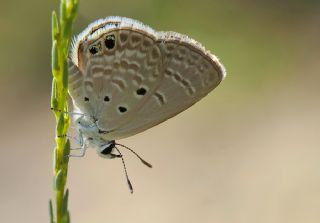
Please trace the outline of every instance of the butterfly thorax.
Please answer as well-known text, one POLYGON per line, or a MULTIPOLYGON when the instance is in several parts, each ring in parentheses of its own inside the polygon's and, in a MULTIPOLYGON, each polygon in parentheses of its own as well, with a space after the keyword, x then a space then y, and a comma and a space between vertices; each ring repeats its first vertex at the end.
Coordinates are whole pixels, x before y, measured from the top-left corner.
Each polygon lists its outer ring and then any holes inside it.
POLYGON ((106 132, 100 130, 97 125, 95 120, 94 120, 90 117, 85 116, 81 116, 81 117, 76 118, 75 123, 76 123, 76 127, 79 134, 79 138, 80 142, 84 148, 92 148, 96 149, 97 153, 102 156, 108 158, 112 158, 112 157, 105 156, 109 154, 113 151, 114 144, 114 140, 107 140, 103 138, 104 133, 106 132), (109 152, 106 153, 106 148, 109 152))

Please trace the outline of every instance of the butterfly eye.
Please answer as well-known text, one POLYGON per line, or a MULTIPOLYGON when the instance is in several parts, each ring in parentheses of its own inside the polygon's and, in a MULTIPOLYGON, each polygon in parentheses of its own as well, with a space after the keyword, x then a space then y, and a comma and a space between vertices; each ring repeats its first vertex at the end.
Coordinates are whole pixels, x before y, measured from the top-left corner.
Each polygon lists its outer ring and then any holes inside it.
POLYGON ((88 97, 84 97, 84 101, 89 101, 89 98, 88 97))
POLYGON ((100 151, 101 154, 106 155, 111 154, 111 153, 115 147, 115 141, 110 141, 108 145, 100 151))
POLYGON ((111 153, 113 149, 113 145, 109 145, 101 151, 101 154, 106 155, 110 154, 111 153))
POLYGON ((108 35, 105 40, 105 45, 108 50, 109 48, 109 50, 114 48, 115 44, 115 36, 113 35, 108 35))

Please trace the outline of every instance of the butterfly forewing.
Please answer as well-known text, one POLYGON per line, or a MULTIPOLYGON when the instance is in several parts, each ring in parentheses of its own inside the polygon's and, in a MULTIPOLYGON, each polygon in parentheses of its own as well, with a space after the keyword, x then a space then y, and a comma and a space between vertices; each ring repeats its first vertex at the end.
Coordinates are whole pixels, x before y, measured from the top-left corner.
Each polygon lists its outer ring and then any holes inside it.
MULTIPOLYGON (((186 109, 206 95, 220 83, 226 73, 216 57, 207 52, 200 44, 186 36, 172 32, 156 32, 133 20, 127 19, 124 23, 105 30, 87 41, 83 40, 72 50, 77 50, 76 59, 69 63, 69 91, 76 106, 83 112, 96 117, 98 128, 110 132, 102 137, 108 139, 118 139, 134 135, 162 122, 186 109), (109 41, 114 39, 114 45, 109 41)), ((124 18, 113 18, 111 19, 121 22, 124 18)))

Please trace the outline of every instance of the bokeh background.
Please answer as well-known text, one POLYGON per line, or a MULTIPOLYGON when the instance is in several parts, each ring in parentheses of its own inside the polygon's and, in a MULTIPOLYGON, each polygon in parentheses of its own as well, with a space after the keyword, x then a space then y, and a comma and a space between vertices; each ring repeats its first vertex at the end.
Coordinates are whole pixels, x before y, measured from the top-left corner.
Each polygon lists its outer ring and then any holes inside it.
MULTIPOLYGON (((186 34, 198 40, 221 59, 228 71, 228 76, 220 86, 199 103, 178 116, 148 131, 120 142, 131 147, 154 165, 153 169, 146 168, 131 154, 125 151, 127 167, 136 192, 132 195, 128 191, 120 160, 106 160, 97 156, 94 150, 89 150, 84 158, 71 158, 68 186, 70 190, 70 207, 72 222, 165 222, 169 223, 184 222, 221 223, 292 222, 320 222, 320 57, 320 2, 315 0, 268 1, 258 0, 225 1, 219 0, 165 0, 115 1, 81 0, 74 33, 78 33, 94 20, 111 15, 119 15, 138 19, 158 30, 172 30, 186 34)), ((58 8, 59 1, 1 1, 0 14, 0 109, 0 222, 49 222, 48 211, 48 200, 53 197, 52 186, 52 162, 55 121, 50 109, 50 91, 51 11, 58 8)))

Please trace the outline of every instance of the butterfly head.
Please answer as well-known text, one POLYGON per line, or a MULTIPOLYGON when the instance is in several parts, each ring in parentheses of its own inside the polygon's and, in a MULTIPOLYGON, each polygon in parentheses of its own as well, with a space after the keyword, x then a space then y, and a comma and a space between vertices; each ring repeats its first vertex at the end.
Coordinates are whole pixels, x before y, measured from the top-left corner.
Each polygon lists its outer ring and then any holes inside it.
POLYGON ((112 141, 108 141, 108 143, 97 148, 97 151, 98 155, 104 158, 108 158, 111 159, 116 158, 120 158, 121 156, 122 155, 114 154, 113 152, 115 148, 116 143, 115 142, 113 139, 112 141))

